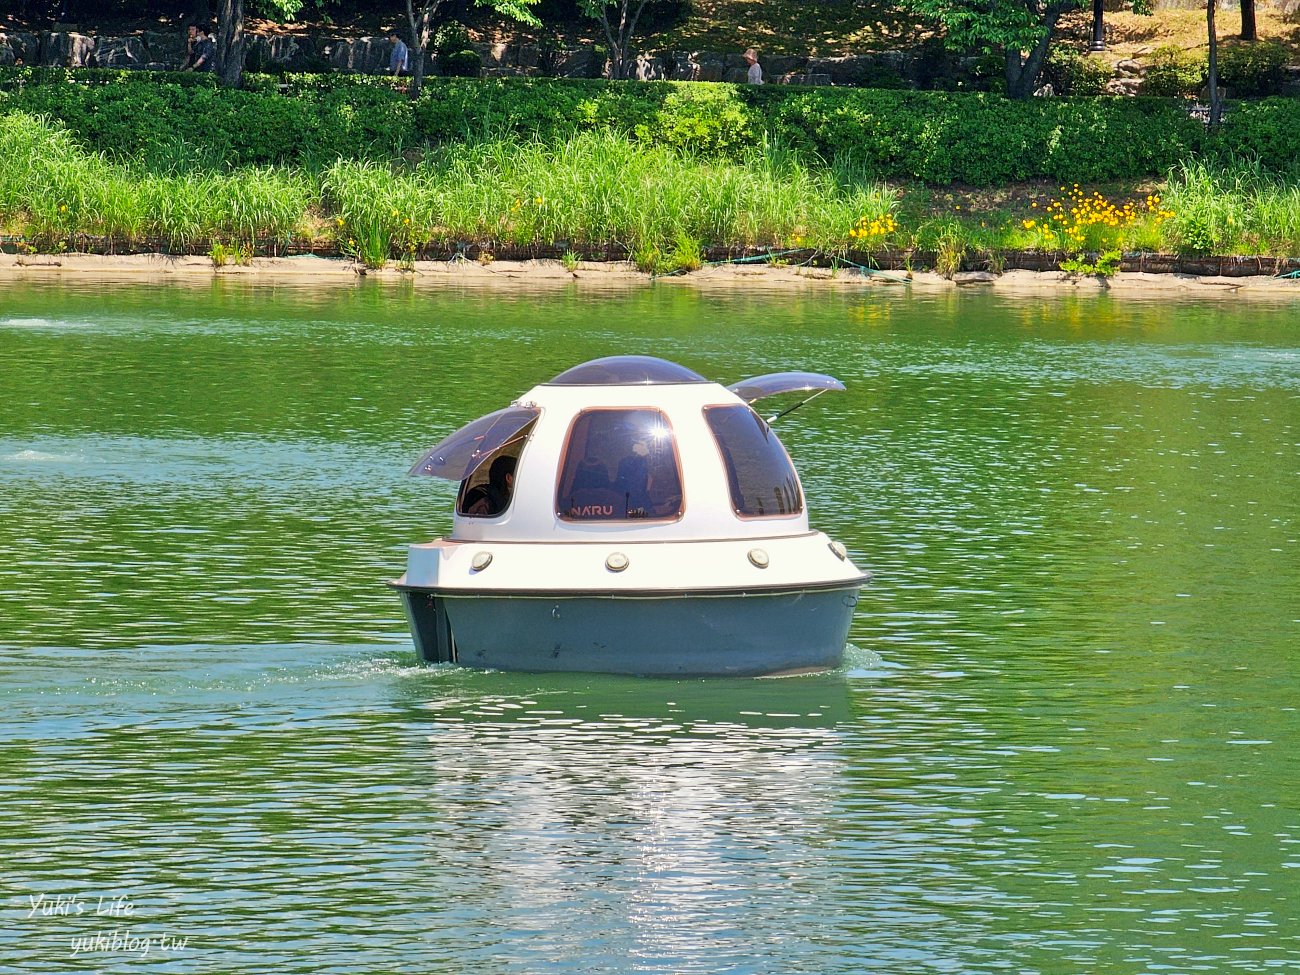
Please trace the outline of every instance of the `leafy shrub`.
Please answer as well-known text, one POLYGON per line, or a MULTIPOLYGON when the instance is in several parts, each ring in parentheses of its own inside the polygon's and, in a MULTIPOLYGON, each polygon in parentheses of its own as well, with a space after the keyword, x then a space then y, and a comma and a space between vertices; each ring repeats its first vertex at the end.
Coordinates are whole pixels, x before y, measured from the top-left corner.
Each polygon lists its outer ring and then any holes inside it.
POLYGON ((987 52, 969 62, 968 73, 971 84, 966 86, 971 90, 984 91, 1002 94, 1006 94, 1006 72, 1005 59, 994 52, 987 52))
POLYGON ((463 25, 453 21, 440 27, 434 35, 433 48, 439 71, 444 77, 479 77, 482 71, 482 58, 473 48, 467 31, 463 25))
POLYGON ((207 85, 182 86, 163 84, 143 78, 136 82, 95 85, 30 85, 10 90, 10 108, 59 119, 89 148, 134 161, 156 171, 327 161, 340 155, 356 158, 387 157, 416 142, 416 132, 409 100, 390 86, 337 84, 300 91, 296 97, 282 95, 277 91, 233 91, 207 85))
POLYGON ((482 74, 483 62, 479 53, 471 48, 439 55, 439 67, 442 74, 449 77, 462 77, 477 78, 482 74))
POLYGON ((1215 249, 1215 237, 1206 214, 1194 213, 1182 216, 1175 222, 1173 238, 1176 250, 1179 254, 1196 255, 1205 255, 1215 249))
POLYGON ((1111 65, 1101 58, 1083 56, 1071 49, 1059 47, 1054 48, 1045 67, 1045 79, 1050 81, 1057 94, 1068 96, 1094 96, 1104 94, 1108 82, 1114 77, 1111 65))
POLYGON ((1097 255, 1096 261, 1089 261, 1082 253, 1071 259, 1062 260, 1059 265, 1061 270, 1071 274, 1087 276, 1112 277, 1119 271, 1122 259, 1122 252, 1118 250, 1110 250, 1097 255))
POLYGON ((1188 52, 1173 46, 1157 48, 1150 56, 1143 82, 1143 93, 1151 96, 1168 97, 1188 97, 1196 94, 1207 83, 1208 67, 1204 54, 1188 52))
POLYGON ((1289 59, 1289 52, 1285 46, 1275 41, 1260 41, 1252 43, 1225 45, 1218 52, 1218 68, 1220 80, 1237 95, 1248 96, 1272 94, 1278 92, 1284 76, 1284 69, 1289 59))
POLYGON ((442 55, 466 49, 471 46, 471 40, 467 29, 457 21, 450 21, 440 26, 433 35, 432 42, 435 56, 441 57, 442 55))
POLYGON ((1203 128, 1176 105, 1156 99, 1042 99, 1020 102, 980 93, 852 91, 817 89, 787 95, 772 104, 767 117, 768 136, 813 151, 825 159, 848 157, 861 161, 876 177, 920 179, 932 183, 962 182, 979 186, 1044 177, 1076 180, 1101 180, 1162 173, 1188 151, 1198 150, 1204 139, 1203 128))
POLYGON ((1294 170, 1300 157, 1300 99, 1278 97, 1236 105, 1215 135, 1212 145, 1221 155, 1254 158, 1265 169, 1284 172, 1294 170))
POLYGON ((328 162, 340 157, 364 159, 387 158, 416 143, 417 137, 410 100, 394 91, 374 86, 357 86, 323 93, 315 103, 307 102, 308 108, 314 108, 315 119, 313 129, 303 140, 299 153, 305 161, 328 162))
POLYGON ((251 0, 249 7, 250 13, 254 16, 262 17, 283 22, 293 21, 296 16, 301 12, 304 5, 304 0, 251 0))
POLYGON ((561 141, 579 132, 607 129, 630 133, 637 124, 652 121, 676 86, 668 83, 633 85, 601 81, 520 78, 467 81, 456 79, 430 78, 424 94, 415 107, 415 123, 422 137, 433 142, 513 136, 561 141))
POLYGON ((968 79, 942 36, 932 36, 924 39, 913 45, 912 50, 917 87, 923 90, 937 90, 948 91, 960 89, 968 79))
POLYGON ((66 86, 73 82, 80 86, 98 86, 121 85, 125 86, 156 85, 183 87, 219 87, 220 83, 215 74, 208 72, 184 72, 83 68, 72 69, 52 66, 0 66, 0 90, 21 88, 31 86, 66 86))
POLYGON ((243 76, 242 86, 245 91, 254 91, 270 94, 283 94, 290 97, 300 97, 324 92, 360 88, 375 88, 393 91, 404 89, 408 83, 406 79, 396 78, 390 75, 368 75, 324 71, 320 72, 285 72, 275 75, 246 72, 243 76))
POLYGON ((1045 155, 1039 167, 1044 174, 1058 180, 1091 181, 1128 178, 1141 174, 1160 175, 1180 159, 1201 149, 1205 140, 1204 127, 1177 104, 1162 99, 1117 97, 1088 99, 1050 100, 1042 103, 1051 118, 1051 134, 1047 137, 1045 155))
POLYGON ((635 126, 635 134, 640 140, 711 154, 734 154, 752 141, 752 125, 749 107, 738 98, 736 86, 716 83, 683 83, 669 91, 652 119, 635 126))

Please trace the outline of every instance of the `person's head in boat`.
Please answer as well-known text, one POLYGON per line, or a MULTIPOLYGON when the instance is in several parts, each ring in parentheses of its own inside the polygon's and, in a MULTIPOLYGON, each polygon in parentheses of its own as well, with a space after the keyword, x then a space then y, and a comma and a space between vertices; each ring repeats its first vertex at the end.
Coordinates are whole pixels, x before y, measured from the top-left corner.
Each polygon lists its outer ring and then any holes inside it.
POLYGON ((514 476, 517 464, 517 457, 507 455, 496 458, 492 463, 489 469, 489 482, 488 486, 490 501, 493 507, 493 513, 501 511, 508 505, 513 490, 514 476))

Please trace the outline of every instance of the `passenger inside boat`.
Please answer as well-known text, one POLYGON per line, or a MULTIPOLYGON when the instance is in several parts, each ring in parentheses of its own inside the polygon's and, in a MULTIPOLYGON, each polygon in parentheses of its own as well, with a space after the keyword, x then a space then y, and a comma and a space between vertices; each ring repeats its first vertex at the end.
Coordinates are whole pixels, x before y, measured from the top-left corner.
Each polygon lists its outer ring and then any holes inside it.
POLYGON ((671 430, 663 413, 656 409, 645 408, 623 409, 597 408, 581 412, 571 427, 557 495, 557 512, 566 520, 611 520, 680 517, 682 501, 678 460, 671 430))
POLYGON ((514 474, 518 459, 512 455, 504 454, 495 458, 490 465, 487 482, 463 490, 460 506, 460 514, 478 517, 494 517, 502 513, 509 505, 514 485, 514 474))

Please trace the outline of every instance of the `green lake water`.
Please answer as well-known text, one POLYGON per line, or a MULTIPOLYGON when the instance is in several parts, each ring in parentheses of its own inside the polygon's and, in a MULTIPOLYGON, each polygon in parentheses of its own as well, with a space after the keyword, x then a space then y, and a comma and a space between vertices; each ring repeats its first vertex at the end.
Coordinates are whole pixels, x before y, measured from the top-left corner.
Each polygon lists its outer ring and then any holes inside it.
POLYGON ((1153 973, 1300 970, 1300 472, 1300 306, 1284 304, 853 290, 697 292, 673 282, 630 291, 446 289, 363 281, 353 285, 133 284, 70 276, 0 285, 0 972, 263 973, 1153 973), (517 675, 417 666, 389 580, 402 572, 405 545, 448 530, 453 486, 404 475, 423 447, 575 363, 615 352, 659 354, 724 382, 785 368, 832 372, 849 386, 781 420, 779 430, 802 472, 812 518, 876 576, 859 605, 842 671, 785 680, 669 681, 575 675, 517 675))

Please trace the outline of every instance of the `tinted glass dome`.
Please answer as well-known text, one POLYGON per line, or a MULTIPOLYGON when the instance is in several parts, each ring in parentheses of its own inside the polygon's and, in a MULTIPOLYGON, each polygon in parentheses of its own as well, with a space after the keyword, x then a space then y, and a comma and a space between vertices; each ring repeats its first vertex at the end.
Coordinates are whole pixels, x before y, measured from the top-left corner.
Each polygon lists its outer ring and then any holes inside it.
POLYGON ((607 357, 590 361, 571 368, 552 379, 544 385, 572 385, 576 386, 601 385, 643 385, 704 383, 709 381, 691 370, 678 364, 656 357, 630 355, 607 357))

